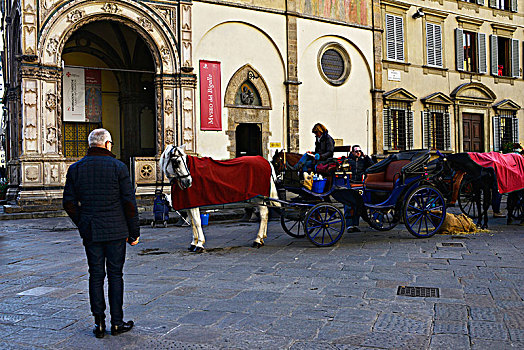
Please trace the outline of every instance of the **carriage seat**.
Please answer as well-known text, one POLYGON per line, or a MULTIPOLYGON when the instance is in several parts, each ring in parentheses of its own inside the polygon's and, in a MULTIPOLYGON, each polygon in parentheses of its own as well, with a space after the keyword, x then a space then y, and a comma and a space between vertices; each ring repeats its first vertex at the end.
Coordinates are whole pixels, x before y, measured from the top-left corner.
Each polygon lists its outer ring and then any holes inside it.
POLYGON ((373 189, 388 191, 393 191, 395 181, 400 177, 402 168, 407 164, 410 163, 410 160, 398 160, 390 162, 384 170, 380 172, 367 174, 367 176, 364 183, 366 188, 373 189))

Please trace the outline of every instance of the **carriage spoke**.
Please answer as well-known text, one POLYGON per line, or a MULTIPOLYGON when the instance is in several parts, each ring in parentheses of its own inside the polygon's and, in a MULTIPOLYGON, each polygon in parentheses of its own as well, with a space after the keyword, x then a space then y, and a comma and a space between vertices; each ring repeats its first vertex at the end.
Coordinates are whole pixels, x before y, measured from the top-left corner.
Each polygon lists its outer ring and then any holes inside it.
POLYGON ((430 232, 429 231, 427 220, 427 217, 425 216, 424 218, 426 230, 426 234, 430 232))

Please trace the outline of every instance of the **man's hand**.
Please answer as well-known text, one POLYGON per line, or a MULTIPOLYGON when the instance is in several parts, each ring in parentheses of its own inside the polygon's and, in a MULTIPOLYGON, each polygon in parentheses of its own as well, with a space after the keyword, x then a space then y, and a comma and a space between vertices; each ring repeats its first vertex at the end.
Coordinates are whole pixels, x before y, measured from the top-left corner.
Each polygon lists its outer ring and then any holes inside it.
POLYGON ((139 237, 137 237, 133 242, 133 238, 130 237, 125 240, 132 246, 134 246, 138 244, 139 242, 139 237))

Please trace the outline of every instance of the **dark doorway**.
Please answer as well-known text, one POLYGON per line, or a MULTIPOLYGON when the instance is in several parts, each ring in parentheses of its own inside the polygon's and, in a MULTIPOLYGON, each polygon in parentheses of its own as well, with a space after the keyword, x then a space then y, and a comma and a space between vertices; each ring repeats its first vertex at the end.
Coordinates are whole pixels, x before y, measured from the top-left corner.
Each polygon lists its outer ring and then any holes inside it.
POLYGON ((262 145, 261 140, 262 136, 260 124, 248 123, 242 123, 237 126, 236 131, 236 157, 247 156, 253 156, 258 155, 262 156, 262 145))
POLYGON ((483 124, 483 120, 482 115, 476 114, 462 113, 463 121, 463 152, 484 152, 484 143, 483 124))

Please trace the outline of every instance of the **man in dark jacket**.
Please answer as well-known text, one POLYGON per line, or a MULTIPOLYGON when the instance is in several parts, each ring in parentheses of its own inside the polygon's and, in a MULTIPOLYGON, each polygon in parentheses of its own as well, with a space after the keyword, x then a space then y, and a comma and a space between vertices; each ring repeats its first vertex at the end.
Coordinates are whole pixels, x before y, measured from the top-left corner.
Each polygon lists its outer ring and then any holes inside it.
MULTIPOLYGON (((371 158, 363 153, 359 145, 353 145, 351 154, 348 157, 350 168, 352 173, 351 178, 354 181, 362 181, 365 170, 373 164, 373 162, 371 158)), ((359 225, 360 215, 353 209, 356 207, 356 203, 352 203, 351 206, 344 205, 344 214, 346 222, 347 232, 360 232, 359 225)))
POLYGON ((93 331, 97 339, 105 336, 105 314, 104 281, 107 267, 109 301, 111 318, 111 334, 116 335, 131 330, 134 321, 123 322, 123 267, 125 259, 126 241, 131 245, 138 244, 140 230, 134 190, 132 185, 127 167, 111 153, 113 143, 109 132, 104 129, 95 129, 88 136, 89 148, 86 156, 69 167, 63 195, 63 207, 77 227, 84 244, 89 268, 89 291, 91 310, 95 318, 95 327, 93 331))

